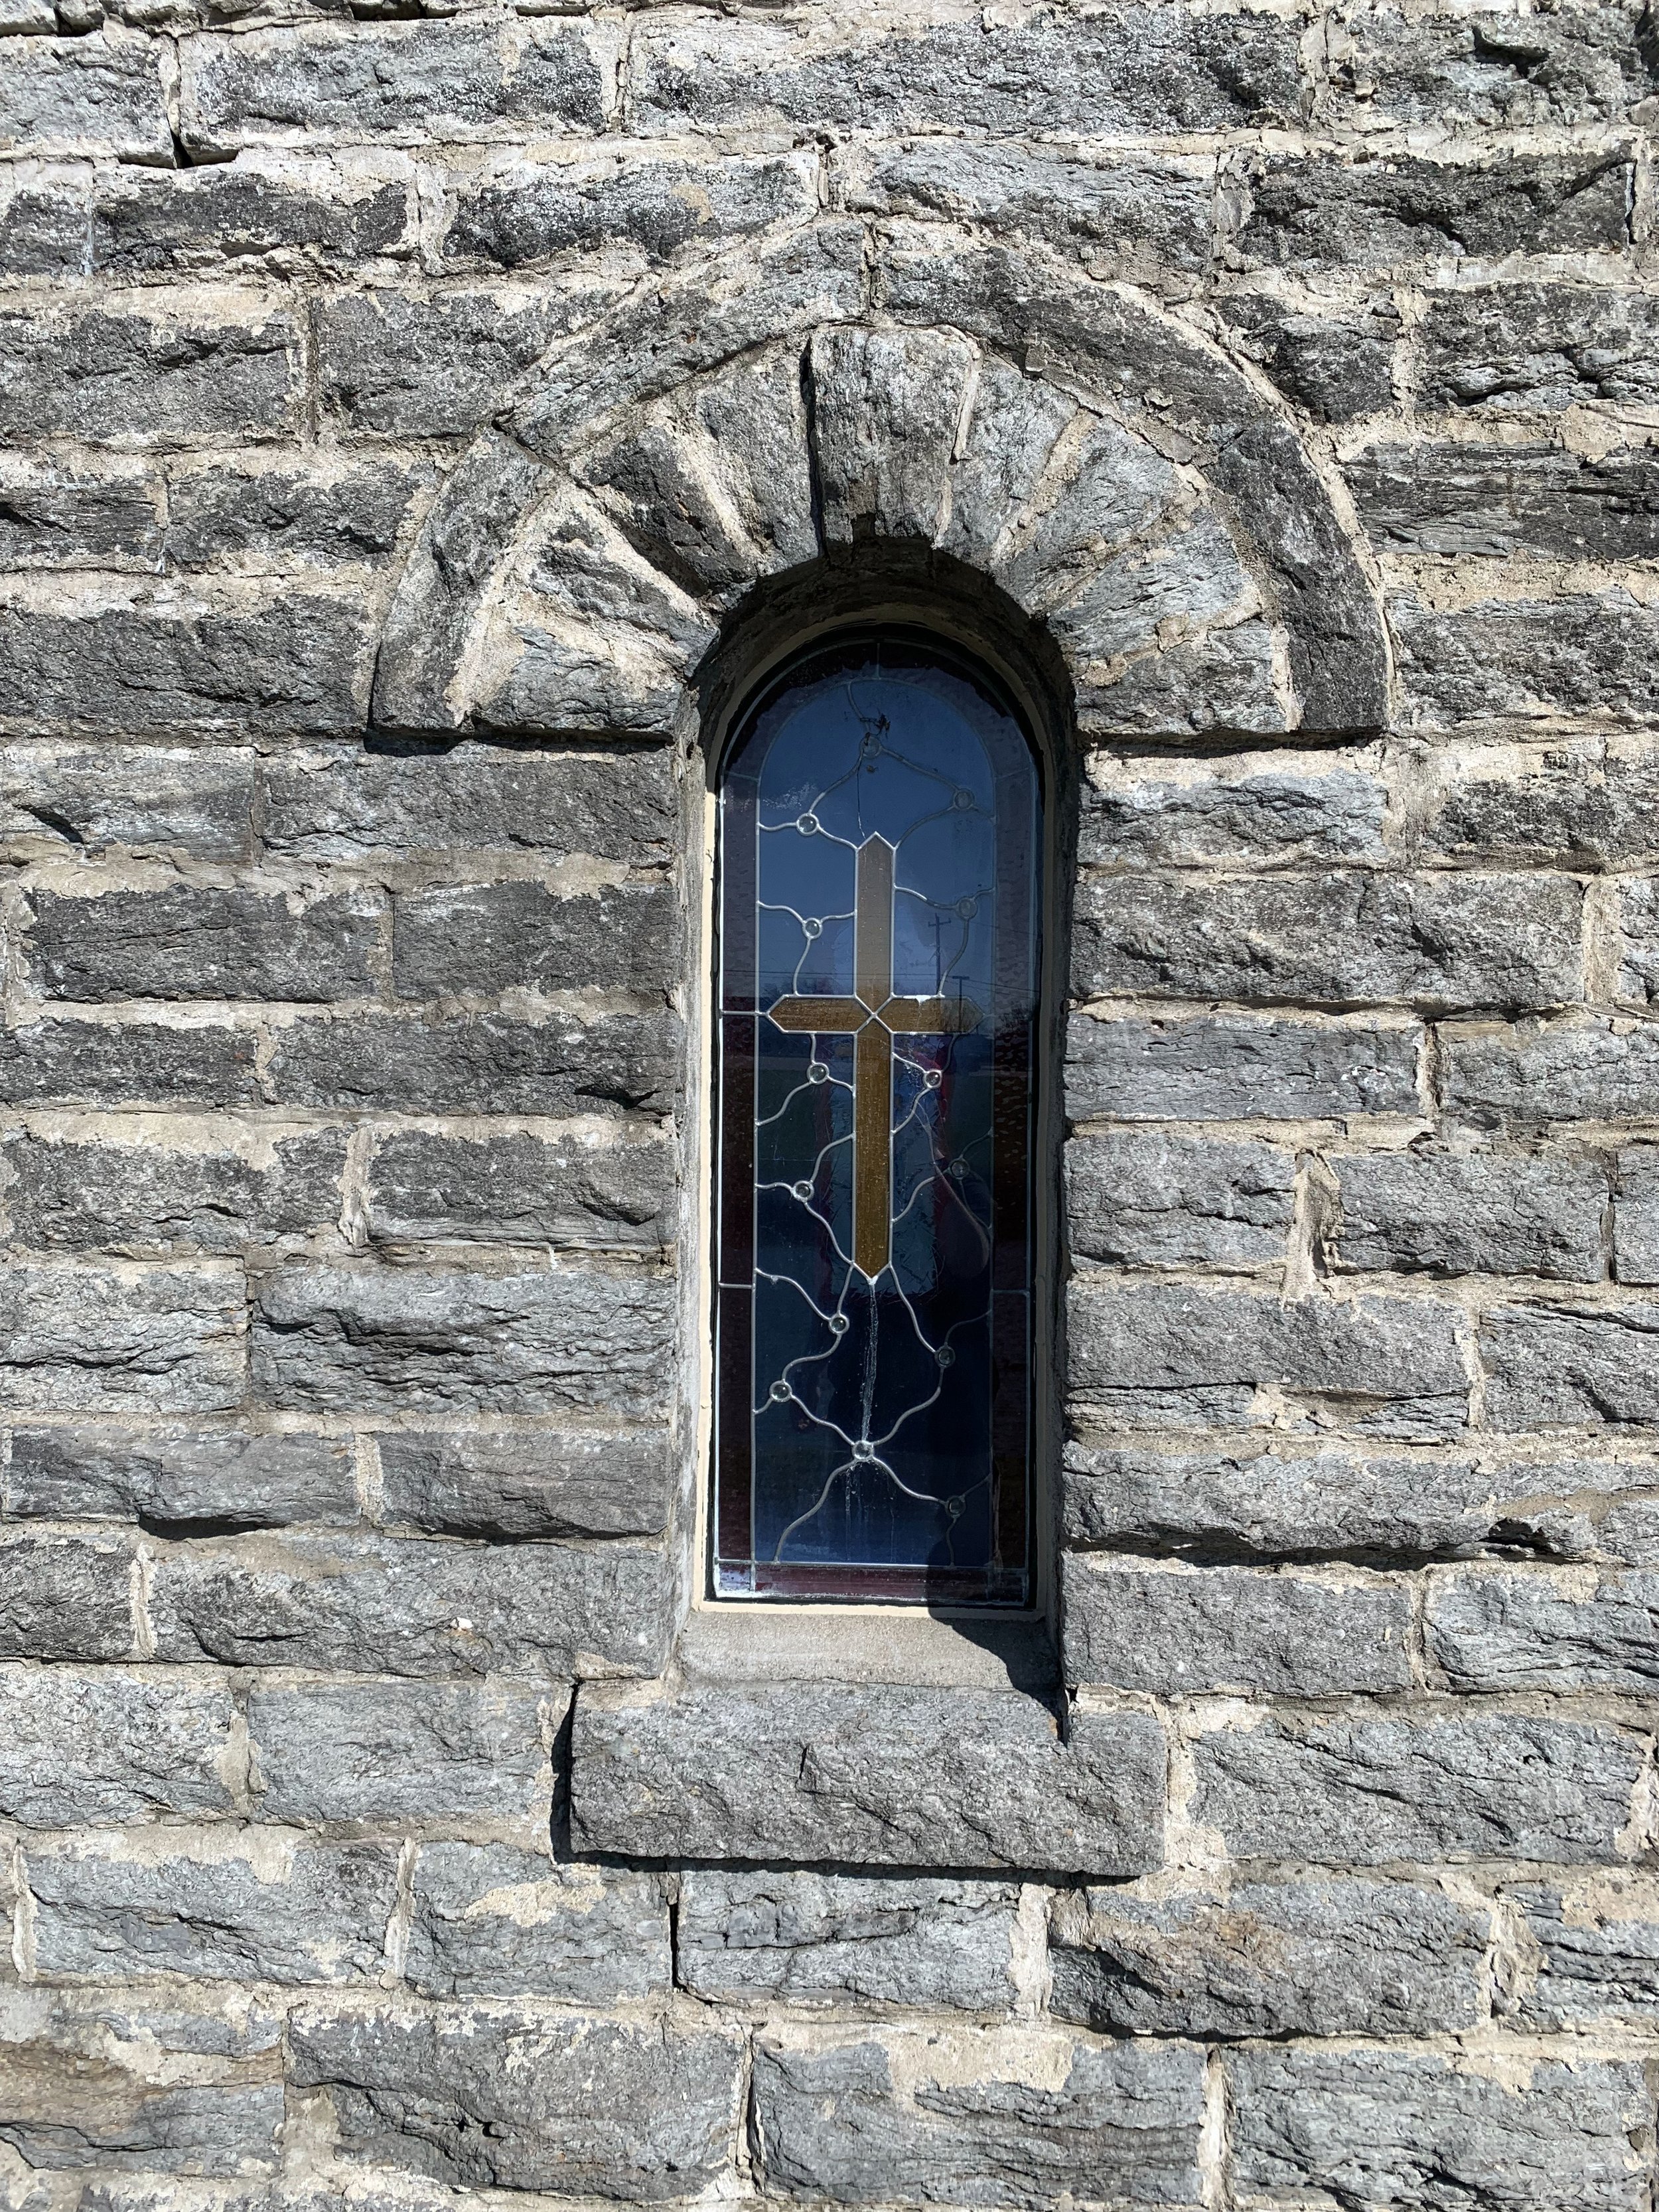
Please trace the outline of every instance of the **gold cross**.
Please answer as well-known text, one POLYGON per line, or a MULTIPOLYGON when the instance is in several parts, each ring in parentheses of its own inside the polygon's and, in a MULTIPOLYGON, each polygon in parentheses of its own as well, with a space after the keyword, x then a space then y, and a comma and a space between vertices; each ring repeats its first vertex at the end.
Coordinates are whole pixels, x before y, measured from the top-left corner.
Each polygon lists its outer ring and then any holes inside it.
POLYGON ((854 1036, 854 1260, 871 1280, 887 1265, 890 1255, 892 1153, 892 1045, 895 1034, 961 1034, 976 1026, 978 1012, 969 1000, 895 996, 892 973, 896 848, 879 834, 872 834, 856 850, 854 997, 785 996, 769 1009, 772 1020, 785 1031, 854 1036))

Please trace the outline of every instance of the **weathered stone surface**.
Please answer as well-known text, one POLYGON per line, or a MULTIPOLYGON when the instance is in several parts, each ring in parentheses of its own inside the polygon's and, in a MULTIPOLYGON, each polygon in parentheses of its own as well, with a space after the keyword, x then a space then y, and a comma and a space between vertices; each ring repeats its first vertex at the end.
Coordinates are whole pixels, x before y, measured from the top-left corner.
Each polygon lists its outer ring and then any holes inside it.
POLYGON ((1569 1579, 1541 1569, 1534 1573, 1510 1571, 1437 1578, 1430 1593, 1426 1629, 1430 1657, 1456 1688, 1465 1690, 1606 1690, 1639 1693, 1650 1691, 1659 1671, 1659 1577, 1645 1571, 1605 1573, 1588 1585, 1578 1570, 1568 1571, 1569 1579))
POLYGON ((360 1681, 252 1688, 246 1705, 260 1812, 266 1820, 298 1823, 440 1821, 518 1831, 538 1826, 545 1833, 553 1784, 549 1746, 568 1705, 566 1692, 459 1682, 360 1681))
POLYGON ((1643 292, 1591 289, 1556 283, 1521 284, 1490 289, 1457 288, 1431 294, 1423 330, 1422 397, 1425 404, 1534 413, 1585 404, 1620 410, 1651 404, 1659 396, 1659 302, 1643 292))
MULTIPOLYGON (((73 568, 90 565, 111 568, 153 569, 159 561, 162 538, 161 486, 149 471, 89 473, 63 464, 14 459, 0 467, 0 561, 7 570, 73 568)), ((16 768, 9 751, 0 757, 0 793, 9 803, 16 768)))
POLYGON ((1382 830, 1387 798, 1382 781, 1364 761, 1315 754, 1279 759, 1260 754, 1183 761, 1176 767, 1161 761, 1127 761, 1096 755, 1082 789, 1078 860, 1085 867, 1280 865, 1299 860, 1384 859, 1382 830))
POLYGON ((362 2015, 313 2008, 296 2016, 291 2032, 294 2081, 306 2089, 326 2089, 346 2155, 423 2173, 454 2186, 546 2190, 560 2194, 653 2203, 699 2191, 725 2170, 738 2118, 743 2045, 729 2031, 452 2008, 432 2013, 362 2015))
POLYGON ((1171 1562, 1154 1565, 1109 1557, 1066 1555, 1062 1561, 1063 1661, 1068 1680, 1171 1698, 1217 1692, 1316 1697, 1395 1692, 1410 1687, 1411 1595, 1403 1585, 1359 1581, 1350 1573, 1339 1581, 1240 1566, 1188 1567, 1171 1562))
POLYGON ((1645 738, 1589 739, 1534 749, 1481 748, 1448 763, 1427 796, 1415 830, 1425 848, 1460 859, 1484 855, 1580 866, 1632 860, 1659 854, 1659 762, 1645 738))
POLYGON ((1466 1423, 1469 1380, 1460 1352, 1456 1310, 1430 1301, 1371 1297, 1340 1302, 1322 1294, 1282 1304, 1277 1296, 1153 1284, 1105 1289, 1097 1281, 1075 1283, 1069 1297, 1070 1395, 1079 1417, 1167 1427, 1243 1425, 1279 1419, 1286 1401, 1303 1417, 1373 1435, 1428 1441, 1454 1437, 1466 1423))
POLYGON ((1477 2021, 1489 1917, 1426 1885, 1315 1876, 1298 1880, 1235 1881, 1225 1888, 1142 1893, 1141 1886, 1094 1889, 1060 1899, 1051 1922, 1052 2008, 1059 2018, 1106 2033, 1211 2037, 1427 2033, 1472 2027, 1477 2021))
POLYGON ((509 46, 492 22, 328 26, 191 40, 185 49, 181 106, 185 141, 193 149, 228 152, 246 144, 303 143, 313 137, 411 141, 520 134, 526 128, 603 130, 605 120, 602 65, 581 25, 556 21, 529 25, 509 46))
POLYGON ((939 333, 854 329, 816 333, 809 349, 811 436, 827 543, 850 543, 861 537, 935 538, 945 520, 948 469, 973 370, 973 351, 961 341, 939 333))
POLYGON ((1481 1006, 1538 1008, 1573 1001, 1583 994, 1580 891, 1571 881, 1539 876, 1480 876, 1449 872, 1401 876, 1356 870, 1310 876, 1265 875, 1204 880, 1146 873, 1085 877, 1078 889, 1073 937, 1073 986, 1079 995, 1133 993, 1334 1004, 1401 1000, 1449 1010, 1481 1006))
POLYGON ((337 599, 290 593, 278 603, 248 611, 185 602, 171 597, 83 614, 59 615, 17 605, 0 606, 0 665, 9 693, 4 718, 20 734, 89 731, 118 735, 249 730, 257 732, 325 733, 353 726, 361 720, 356 702, 366 673, 362 611, 337 599))
POLYGON ((1066 1094, 1067 1111, 1077 1121, 1097 1115, 1129 1121, 1285 1120, 1365 1114, 1414 1115, 1419 1109, 1418 1069, 1422 1033, 1414 1024, 1332 1024, 1241 1016, 1124 1016, 1108 1020, 1073 1014, 1068 1024, 1066 1094))
POLYGON ((110 1024, 82 1020, 44 1018, 0 1035, 0 1099, 9 1104, 173 1104, 230 1105, 255 1103, 258 1093, 254 1066, 258 1040, 251 1032, 222 1024, 179 1027, 149 1023, 110 1024))
POLYGON ((104 745, 88 749, 17 744, 0 750, 0 837, 78 852, 110 845, 181 853, 205 860, 238 860, 249 854, 254 768, 250 752, 232 745, 200 748, 104 745))
POLYGON ((1651 2023, 1659 1998, 1659 1936, 1651 1879, 1638 1874, 1608 1873, 1571 1887, 1523 1883, 1506 1885, 1503 1895, 1523 1917, 1525 1941, 1521 1967, 1504 2008, 1531 2027, 1546 2031, 1601 2027, 1615 2022, 1645 2027, 1651 2023))
POLYGON ((382 1241, 453 1239, 655 1250, 672 1239, 676 1176, 673 1147, 665 1139, 617 1145, 582 1134, 546 1139, 522 1133, 467 1139, 406 1131, 380 1139, 371 1164, 368 1195, 370 1235, 382 1241))
POLYGON ((853 2204, 994 2205, 1035 2212, 1062 2197, 1133 2205, 1196 2203, 1201 2189, 1197 2164, 1203 2109, 1203 2053, 1192 2046, 1091 2045, 1053 2030, 1032 2027, 954 2037, 949 2060, 924 2033, 893 2030, 839 2047, 768 2034, 757 2043, 754 2100, 763 2182, 787 2196, 853 2204))
POLYGON ((351 1440, 292 1434, 248 1437, 227 1430, 129 1430, 101 1422, 96 1426, 21 1427, 14 1431, 0 1493, 4 1516, 136 1521, 166 1535, 313 1522, 349 1522, 358 1515, 351 1440))
POLYGON ((239 1849, 202 1832, 165 1856, 138 1855, 126 1838, 112 1848, 102 1842, 28 1852, 27 1882, 33 1901, 36 1970, 45 1976, 95 1981, 163 1974, 198 1979, 308 1984, 374 1982, 382 1972, 386 1932, 397 1898, 398 1850, 394 1845, 313 1844, 243 1831, 239 1849))
POLYGON ((443 249, 445 262, 517 270, 623 244, 653 262, 666 261, 689 247, 730 244, 787 219, 806 220, 818 212, 813 156, 801 151, 779 157, 701 161, 635 161, 599 167, 515 162, 458 191, 443 249))
POLYGON ((1444 163, 1405 154, 1352 161, 1331 155, 1268 157, 1249 177, 1249 210, 1237 234, 1236 250, 1244 266, 1383 268, 1462 255, 1489 260, 1514 253, 1620 252, 1627 249, 1630 171, 1626 155, 1619 153, 1563 156, 1503 154, 1489 163, 1444 163))
POLYGON ((22 1537, 0 1542, 0 1657, 43 1661, 114 1660, 134 1656, 134 1560, 127 1547, 109 1540, 22 1537))
POLYGON ((1191 1265, 1249 1267, 1280 1258, 1291 1224, 1294 1163, 1293 1156, 1259 1143, 1231 1143, 1132 1132, 1072 1140, 1065 1155, 1065 1214, 1067 1239, 1073 1255, 1108 1264, 1172 1267, 1191 1265))
POLYGON ((0 1269, 0 1404, 21 1410, 181 1413, 222 1410, 240 1402, 246 1384, 245 1296, 240 1275, 213 1267, 68 1267, 15 1263, 0 1269))
POLYGON ((636 748, 603 752, 512 747, 467 741, 437 746, 383 743, 378 750, 357 744, 285 752, 265 765, 264 841, 268 849, 308 860, 354 860, 374 854, 532 848, 550 864, 578 854, 648 866, 667 859, 677 820, 667 755, 636 748))
POLYGON ((458 436, 471 431, 488 417, 501 392, 536 361, 554 339, 603 303, 605 295, 590 284, 569 295, 556 291, 537 299, 463 292, 447 293, 428 299, 389 291, 338 294, 323 305, 319 340, 323 395, 329 410, 349 429, 398 437, 458 436))
POLYGON ((1510 1127, 1520 1133, 1555 1122, 1648 1120, 1659 1073, 1659 1032, 1637 1026, 1591 1021, 1547 1028, 1523 1026, 1510 1030, 1454 1035, 1446 1040, 1446 1098, 1453 1117, 1481 1128, 1510 1127))
POLYGON ((423 1000, 460 992, 495 993, 521 988, 556 991, 587 988, 669 992, 678 934, 675 892, 664 884, 612 885, 583 895, 562 896, 534 882, 518 880, 488 885, 434 888, 400 895, 394 902, 392 985, 398 996, 423 1000))
POLYGON ((34 892, 28 954, 31 972, 44 996, 86 1003, 142 998, 319 1000, 356 995, 368 988, 380 926, 380 902, 370 893, 325 896, 304 904, 278 892, 179 886, 149 891, 103 890, 97 896, 67 898, 49 891, 34 892))
POLYGON ((1504 1431, 1659 1423, 1659 1308, 1646 1304, 1607 1307, 1537 1304, 1500 1307, 1486 1315, 1480 1330, 1480 1355, 1486 1370, 1486 1416, 1488 1425, 1504 1431))
POLYGON ((58 435, 111 444, 187 444, 217 437, 291 435, 297 430, 302 375, 301 334, 289 315, 269 311, 253 320, 209 319, 209 309, 196 316, 182 307, 171 319, 97 308, 0 313, 0 433, 14 442, 58 435))
MULTIPOLYGON (((581 465, 580 475, 637 555, 690 597, 725 608, 738 601, 763 569, 775 566, 752 533, 737 488, 744 474, 702 421, 688 420, 684 407, 667 416, 660 404, 644 422, 629 425, 619 438, 604 441, 581 465)), ((814 558, 819 548, 811 518, 811 491, 805 487, 797 523, 807 542, 800 550, 814 558)), ((729 381, 724 376, 705 389, 697 415, 707 416, 709 400, 729 381)), ((791 455, 805 475, 805 454, 791 455)))
POLYGON ((797 125, 890 134, 943 126, 953 131, 1115 133, 1198 130, 1298 115, 1304 100, 1294 40, 1283 26, 1260 19, 1176 19, 1133 1, 1079 23, 1044 8, 1017 24, 975 17, 847 40, 831 33, 802 45, 793 29, 755 21, 651 22, 635 43, 635 126, 653 131, 797 125))
POLYGON ((1615 1167, 1613 1221, 1614 1272, 1620 1281, 1645 1285, 1659 1284, 1659 1148, 1638 1146, 1620 1152, 1615 1167))
POLYGON ((266 173, 239 163, 146 177, 118 177, 104 185, 93 204, 90 258, 92 268, 121 278, 181 276, 231 270, 240 276, 261 261, 281 275, 303 269, 348 274, 374 257, 408 254, 412 212, 408 183, 337 167, 266 173))
POLYGON ((1643 448, 1618 449, 1593 459, 1549 446, 1448 444, 1375 447, 1346 465, 1344 472, 1373 543, 1415 553, 1499 558, 1528 552, 1613 562, 1652 558, 1659 550, 1659 455, 1643 448))
POLYGON ((1589 4, 1525 18, 1486 6, 1457 18, 1416 19, 1389 5, 1368 6, 1349 20, 1338 52, 1336 81, 1342 92, 1357 96, 1358 115, 1381 122, 1520 128, 1624 120, 1632 107, 1659 88, 1638 10, 1626 6, 1589 4))
POLYGON ((0 274, 8 276, 50 276, 60 279, 79 274, 85 267, 88 253, 90 213, 88 199, 76 192, 14 189, 0 195, 0 274))
POLYGON ((1014 1957, 1019 1893, 1014 1886, 980 1882, 790 1872, 736 1872, 696 1868, 682 1875, 675 1954, 680 1983, 707 2001, 743 2004, 772 2000, 806 2007, 882 2005, 931 2010, 1007 2013, 1015 2001, 1014 1957))
POLYGON ((264 1139, 250 1132, 238 1148, 235 1132, 224 1132, 196 1148, 163 1151, 129 1130, 125 1142, 19 1135, 0 1144, 0 1154, 13 1179, 8 1198, 15 1236, 30 1246, 167 1253, 175 1246, 226 1254, 331 1226, 339 1217, 345 1136, 338 1132, 264 1139))
POLYGON ((436 1534, 501 1539, 643 1535, 659 1534, 667 1518, 670 1472, 667 1434, 660 1429, 612 1433, 580 1429, 502 1435, 390 1431, 380 1439, 384 1518, 436 1534))
POLYGON ((1609 1726, 1504 1712, 1445 1718, 1399 1715, 1268 1720, 1235 1734, 1206 1735, 1194 1747, 1198 1781, 1194 1817, 1218 1832, 1235 1856, 1291 1858, 1336 1866, 1510 1857, 1567 1864, 1613 1861, 1631 1813, 1639 1758, 1636 1738, 1609 1726))
POLYGON ((1331 2199, 1415 2212, 1548 2212, 1565 2202, 1589 2212, 1638 2212, 1646 2185, 1631 2131, 1642 2129, 1645 2095, 1639 2066, 1605 2061, 1534 2062, 1515 2069, 1478 2071, 1437 2054, 1383 2051, 1261 2051, 1230 2053, 1225 2063, 1237 2119, 1235 2167, 1243 2202, 1255 2205, 1320 2192, 1331 2199))
POLYGON ((1391 404, 1393 362, 1401 325, 1397 311, 1388 302, 1370 301, 1351 313, 1299 308, 1272 294, 1246 292, 1227 295, 1216 303, 1240 350, 1260 364, 1279 388, 1316 421, 1340 424, 1386 409, 1391 404))
POLYGON ((1064 1746, 1044 1705, 1022 1693, 788 1684, 762 1692, 690 1687, 666 1698, 586 1691, 578 1698, 573 1753, 572 1826, 579 1849, 633 1856, 929 1867, 1131 1872, 1158 1863, 1165 1747, 1158 1726, 1142 1714, 1077 1714, 1064 1746))
POLYGON ((195 1675, 102 1668, 92 1672, 13 1668, 0 1672, 0 1812, 22 1826, 58 1828, 82 1824, 113 1825, 168 1815, 222 1814, 233 1808, 228 1782, 234 1712, 228 1688, 195 1675))
POLYGON ((232 1539, 163 1554, 153 1566, 150 1606, 157 1651, 163 1658, 241 1665, 276 1663, 345 1672, 423 1676, 496 1673, 546 1680, 592 1673, 654 1673, 665 1658, 671 1598, 668 1565, 659 1552, 617 1546, 586 1551, 545 1546, 489 1548, 406 1539, 292 1536, 232 1539))
POLYGON ((570 1269, 501 1276, 395 1269, 293 1267, 268 1278, 260 1291, 253 1324, 255 1384, 271 1403, 289 1409, 384 1407, 395 1412, 447 1403, 526 1413, 570 1407, 641 1415, 658 1411, 671 1380, 670 1357, 677 1295, 672 1281, 643 1273, 606 1275, 570 1269))
MULTIPOLYGON (((114 28, 94 37, 7 40, 7 68, 0 94, 0 147, 9 152, 101 154, 125 161, 171 166, 173 157, 159 46, 150 40, 114 28)), ((51 9, 41 21, 26 27, 51 29, 51 9)))
POLYGON ((537 1996, 580 2006, 645 1996, 666 1990, 672 1978, 668 1913, 659 1880, 616 1870, 555 1863, 544 1856, 502 1845, 437 1843, 422 1846, 412 1877, 412 1910, 404 1966, 405 1978, 422 1994, 435 1996, 537 1996))
POLYGON ((1512 1273, 1592 1282, 1604 1276, 1603 1220, 1608 1194, 1607 1172, 1595 1162, 1494 1153, 1466 1156, 1413 1152, 1398 1154, 1334 1157, 1340 1187, 1340 1218, 1335 1243, 1342 1265, 1360 1270, 1512 1273))
MULTIPOLYGON (((666 1012, 650 1014, 552 1014, 537 1022, 503 1016, 465 1018, 377 1016, 299 1024, 281 1030, 270 1065, 272 1087, 283 1103, 412 1112, 480 1112, 553 1115, 670 1108, 678 1088, 681 1030, 676 1017, 666 1012)), ((6 1091, 7 1069, 0 1058, 0 1096, 6 1091)))
POLYGON ((382 563, 393 550, 428 478, 420 468, 386 462, 314 474, 279 467, 234 476, 217 467, 171 478, 166 552, 170 562, 186 570, 234 567, 243 572, 283 573, 297 564, 319 568, 382 563))
POLYGON ((1658 614, 1620 588, 1537 601, 1486 601, 1444 613, 1425 607, 1411 592, 1397 593, 1391 604, 1391 618, 1413 720, 1430 728, 1498 718, 1540 720, 1563 714, 1625 723, 1647 724, 1659 709, 1658 614))

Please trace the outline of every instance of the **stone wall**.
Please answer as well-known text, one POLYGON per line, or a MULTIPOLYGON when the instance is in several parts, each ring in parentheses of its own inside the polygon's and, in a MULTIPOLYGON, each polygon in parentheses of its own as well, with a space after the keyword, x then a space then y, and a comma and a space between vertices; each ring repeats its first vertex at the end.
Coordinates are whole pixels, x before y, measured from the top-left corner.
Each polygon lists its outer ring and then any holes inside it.
POLYGON ((0 831, 5 855, 0 1516, 0 2198, 11 2212, 428 2212, 498 2189, 561 2201, 1650 2212, 1659 2059, 1654 1730, 1659 1609, 1659 312, 1650 246, 1659 33, 1650 9, 952 5, 333 9, 274 0, 0 0, 0 831), (957 623, 971 602, 1047 669, 1063 735, 1069 974, 1056 1279, 1066 1431, 1051 1456, 1054 1636, 696 1608, 703 735, 754 636, 871 580, 957 623))

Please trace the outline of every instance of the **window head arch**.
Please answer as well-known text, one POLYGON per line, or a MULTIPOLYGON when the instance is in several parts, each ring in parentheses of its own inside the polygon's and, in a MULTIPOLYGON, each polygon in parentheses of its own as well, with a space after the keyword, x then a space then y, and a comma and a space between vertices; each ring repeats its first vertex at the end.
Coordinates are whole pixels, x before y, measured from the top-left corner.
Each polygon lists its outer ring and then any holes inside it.
POLYGON ((716 1391, 712 1512, 714 1593, 721 1595, 1022 1606, 1031 1598, 1035 1095, 1042 849, 1041 780, 1032 744, 1001 688, 965 657, 919 635, 866 631, 814 648, 770 681, 739 716, 719 788, 716 1391))

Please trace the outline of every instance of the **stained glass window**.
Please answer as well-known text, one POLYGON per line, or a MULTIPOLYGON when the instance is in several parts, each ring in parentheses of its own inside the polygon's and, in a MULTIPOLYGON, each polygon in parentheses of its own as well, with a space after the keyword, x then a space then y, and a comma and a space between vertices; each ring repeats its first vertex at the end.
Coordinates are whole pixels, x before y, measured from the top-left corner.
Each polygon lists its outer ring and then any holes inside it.
POLYGON ((1035 754, 1010 704, 966 659, 903 635, 866 635, 812 652, 765 689, 737 728, 720 791, 717 1384, 712 1522, 715 1595, 1021 1605, 1030 1597, 1034 1047, 1040 947, 1041 792, 1035 754))

